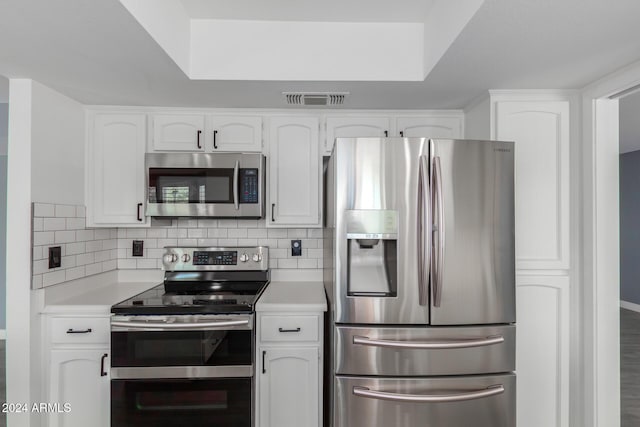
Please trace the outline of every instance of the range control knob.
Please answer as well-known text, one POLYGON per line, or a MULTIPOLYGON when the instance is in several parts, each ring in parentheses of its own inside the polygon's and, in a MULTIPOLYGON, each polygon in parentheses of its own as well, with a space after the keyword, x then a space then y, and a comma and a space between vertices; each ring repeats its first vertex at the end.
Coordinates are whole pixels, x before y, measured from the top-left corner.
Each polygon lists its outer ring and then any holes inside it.
POLYGON ((241 262, 247 262, 249 260, 249 256, 245 253, 242 253, 239 258, 241 262))
POLYGON ((173 263, 177 261, 178 260, 178 256, 174 253, 168 253, 163 256, 163 262, 166 263, 173 263))
POLYGON ((189 254, 183 254, 181 258, 181 261, 185 263, 190 261, 191 258, 189 254))
POLYGON ((254 262, 260 262, 262 259, 262 257, 260 253, 254 253, 252 258, 254 262))

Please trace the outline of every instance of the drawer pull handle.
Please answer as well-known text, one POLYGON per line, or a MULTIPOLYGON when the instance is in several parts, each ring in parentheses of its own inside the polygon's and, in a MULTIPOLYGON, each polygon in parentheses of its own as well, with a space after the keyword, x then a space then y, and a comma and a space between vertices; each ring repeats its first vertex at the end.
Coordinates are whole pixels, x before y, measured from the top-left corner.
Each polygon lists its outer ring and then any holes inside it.
POLYGON ((406 341, 388 340, 380 339, 378 340, 360 336, 353 336, 353 344, 377 347, 415 349, 455 349, 477 347, 500 344, 506 341, 502 335, 497 335, 484 338, 453 340, 429 341, 406 341))
POLYGON ((66 331, 67 334, 82 334, 91 333, 92 331, 91 327, 84 330, 75 330, 71 328, 66 331))
POLYGON ((284 333, 296 333, 301 331, 301 329, 302 328, 298 327, 295 329, 284 329, 280 327, 279 329, 278 327, 279 332, 284 333))
POLYGON ((266 351, 263 351, 262 354, 262 373, 265 374, 266 372, 265 359, 266 355, 266 351))
POLYGON ((355 396, 383 400, 405 402, 432 403, 455 402, 471 400, 489 397, 504 393, 505 390, 503 385, 492 385, 485 389, 470 391, 461 391, 460 393, 446 394, 423 395, 419 394, 403 394, 374 390, 364 387, 354 386, 352 392, 355 396))
POLYGON ((106 376, 107 376, 107 373, 104 368, 105 364, 104 365, 105 360, 108 356, 108 354, 106 353, 104 354, 103 354, 101 358, 101 362, 100 373, 101 377, 106 376))

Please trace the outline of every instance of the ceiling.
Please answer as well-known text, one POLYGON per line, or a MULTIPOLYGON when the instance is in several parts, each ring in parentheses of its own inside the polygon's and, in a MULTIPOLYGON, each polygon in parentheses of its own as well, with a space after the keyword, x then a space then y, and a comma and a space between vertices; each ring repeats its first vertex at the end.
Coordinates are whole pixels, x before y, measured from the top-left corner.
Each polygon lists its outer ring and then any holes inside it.
MULTIPOLYGON (((32 78, 86 104, 181 106, 204 107, 285 107, 281 91, 350 91, 345 108, 463 108, 490 89, 565 89, 580 88, 610 72, 640 59, 640 26, 636 24, 640 11, 638 0, 486 0, 424 81, 411 82, 279 81, 218 81, 190 80, 117 0, 0 0, 0 74, 12 78, 32 78)), ((188 13, 207 13, 216 18, 251 19, 339 19, 344 12, 345 19, 377 20, 383 16, 389 22, 406 22, 423 1, 402 0, 403 5, 380 0, 362 0, 318 2, 304 0, 301 8, 288 8, 294 0, 273 0, 274 9, 264 7, 264 1, 183 0, 188 13)), ((380 61, 385 61, 385 52, 381 52, 380 61)))

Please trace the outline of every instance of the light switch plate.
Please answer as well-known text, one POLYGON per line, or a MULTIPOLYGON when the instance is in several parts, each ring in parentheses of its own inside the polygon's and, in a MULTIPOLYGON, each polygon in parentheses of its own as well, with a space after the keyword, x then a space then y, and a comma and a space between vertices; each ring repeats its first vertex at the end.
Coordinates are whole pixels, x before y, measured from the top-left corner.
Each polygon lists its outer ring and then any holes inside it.
POLYGON ((291 256, 300 256, 302 255, 301 250, 302 252, 301 240, 291 240, 291 256))
POLYGON ((132 256, 136 257, 140 257, 144 256, 144 241, 140 240, 133 240, 132 249, 132 256))
POLYGON ((49 261, 49 265, 48 267, 49 269, 61 267, 61 249, 60 245, 55 247, 49 247, 48 249, 49 255, 48 259, 49 261))

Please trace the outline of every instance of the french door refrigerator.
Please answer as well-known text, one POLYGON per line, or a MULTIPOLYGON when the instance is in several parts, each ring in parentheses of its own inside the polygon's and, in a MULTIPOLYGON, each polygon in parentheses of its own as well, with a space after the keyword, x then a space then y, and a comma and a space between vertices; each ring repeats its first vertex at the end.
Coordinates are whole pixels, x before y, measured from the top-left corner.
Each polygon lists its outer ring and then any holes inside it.
POLYGON ((325 170, 324 281, 330 304, 329 349, 325 424, 336 427, 515 427, 515 291, 513 142, 407 138, 338 138, 325 170))

